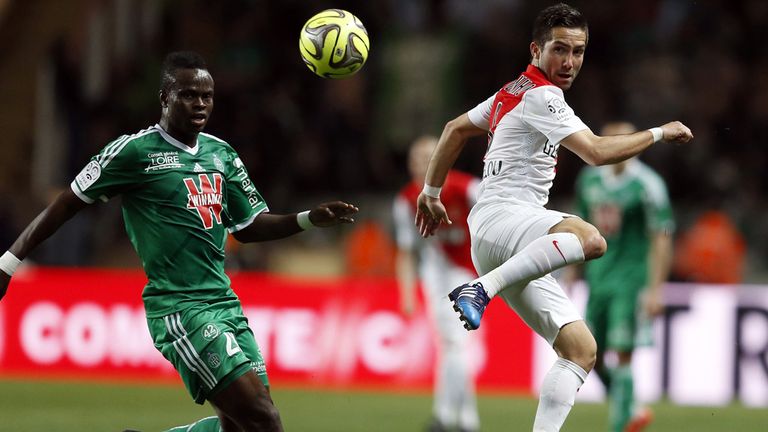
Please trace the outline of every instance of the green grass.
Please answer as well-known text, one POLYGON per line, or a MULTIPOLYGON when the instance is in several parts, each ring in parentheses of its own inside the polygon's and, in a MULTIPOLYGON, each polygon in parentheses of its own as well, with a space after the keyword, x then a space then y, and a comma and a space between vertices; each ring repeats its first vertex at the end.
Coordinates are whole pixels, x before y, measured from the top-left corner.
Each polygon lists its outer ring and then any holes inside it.
MULTIPOLYGON (((128 427, 149 432, 187 423, 212 414, 210 407, 194 405, 181 387, 51 381, 0 380, 0 431, 19 432, 119 431, 128 427)), ((275 389, 273 396, 281 412, 286 430, 295 432, 396 431, 422 431, 429 417, 431 402, 428 394, 325 391, 294 389, 275 389)), ((666 403, 653 405, 656 421, 647 432, 747 432, 768 430, 768 410, 749 409, 738 405, 714 408, 679 407, 666 403)), ((479 400, 483 431, 530 431, 537 401, 528 398, 482 395, 479 400)), ((601 432, 607 430, 607 407, 602 404, 577 404, 564 427, 563 432, 601 432)))

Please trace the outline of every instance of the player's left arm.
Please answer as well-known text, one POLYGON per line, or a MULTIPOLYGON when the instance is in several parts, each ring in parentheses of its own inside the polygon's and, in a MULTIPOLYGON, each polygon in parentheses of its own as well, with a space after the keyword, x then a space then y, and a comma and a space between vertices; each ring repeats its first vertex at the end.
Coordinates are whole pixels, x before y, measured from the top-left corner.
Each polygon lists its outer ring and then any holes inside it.
MULTIPOLYGON (((635 156, 658 141, 651 130, 645 130, 625 135, 601 136, 595 135, 589 128, 573 133, 562 139, 560 144, 576 154, 587 163, 594 166, 604 165, 617 163, 635 156)), ((674 121, 658 127, 661 131, 660 140, 678 143, 686 143, 693 139, 692 131, 680 121, 674 121)))
POLYGON ((311 227, 329 227, 345 223, 354 223, 353 215, 360 211, 356 206, 342 201, 335 201, 321 204, 307 212, 288 214, 273 214, 269 212, 262 212, 246 227, 232 233, 236 240, 244 243, 274 240, 288 237, 311 227))
POLYGON ((649 316, 657 316, 663 312, 663 287, 667 280, 670 272, 673 252, 672 237, 670 232, 665 230, 652 232, 648 260, 648 285, 646 289, 644 309, 649 316))

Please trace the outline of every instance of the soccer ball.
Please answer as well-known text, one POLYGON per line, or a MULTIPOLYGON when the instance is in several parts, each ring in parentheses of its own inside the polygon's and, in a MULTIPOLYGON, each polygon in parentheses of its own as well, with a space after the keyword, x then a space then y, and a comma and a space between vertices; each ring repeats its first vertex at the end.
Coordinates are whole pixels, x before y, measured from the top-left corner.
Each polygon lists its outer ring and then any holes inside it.
POLYGON ((344 78, 357 72, 363 65, 367 58, 369 50, 369 40, 367 32, 361 21, 355 16, 347 11, 339 9, 328 9, 317 14, 308 20, 302 28, 299 41, 300 52, 304 62, 310 70, 319 76, 327 78, 344 78))

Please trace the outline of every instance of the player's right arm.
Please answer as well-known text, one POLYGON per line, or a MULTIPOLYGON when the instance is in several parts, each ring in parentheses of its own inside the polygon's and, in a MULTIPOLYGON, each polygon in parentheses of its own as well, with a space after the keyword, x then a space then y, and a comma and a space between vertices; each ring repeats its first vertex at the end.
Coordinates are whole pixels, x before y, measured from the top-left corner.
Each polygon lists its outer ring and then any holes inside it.
MULTIPOLYGON (((657 141, 650 129, 625 135, 605 136, 598 136, 588 129, 584 129, 574 133, 563 139, 560 144, 573 152, 590 165, 597 166, 617 163, 633 157, 652 145, 657 141)), ((674 121, 660 126, 662 134, 659 140, 669 141, 680 144, 689 142, 693 137, 690 129, 679 121, 674 121)))
MULTIPOLYGON (((466 112, 446 124, 430 161, 425 180, 425 185, 435 188, 441 188, 446 179, 448 172, 453 166, 468 138, 486 133, 488 129, 483 129, 472 122, 466 112)), ((417 202, 417 209, 415 221, 421 235, 425 237, 433 235, 441 223, 451 224, 444 207, 438 196, 431 196, 423 192, 419 196, 417 202)))
MULTIPOLYGON (((8 250, 12 254, 21 261, 28 256, 37 246, 54 233, 68 220, 89 204, 76 196, 70 188, 63 192, 27 226, 8 250)), ((5 295, 11 276, 0 270, 0 299, 5 295)))

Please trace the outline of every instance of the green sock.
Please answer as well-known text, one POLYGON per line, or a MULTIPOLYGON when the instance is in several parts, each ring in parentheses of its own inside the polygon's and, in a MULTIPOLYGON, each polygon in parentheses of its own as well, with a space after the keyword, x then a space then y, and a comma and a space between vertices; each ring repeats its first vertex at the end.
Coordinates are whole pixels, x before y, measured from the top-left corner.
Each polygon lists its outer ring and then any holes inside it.
POLYGON ((180 426, 170 429, 165 432, 220 432, 220 427, 219 418, 215 416, 204 418, 196 422, 189 425, 180 426))
POLYGON ((622 432, 629 421, 631 417, 633 405, 633 380, 631 367, 628 365, 613 368, 611 375, 611 386, 608 393, 609 399, 609 421, 612 432, 622 432))

